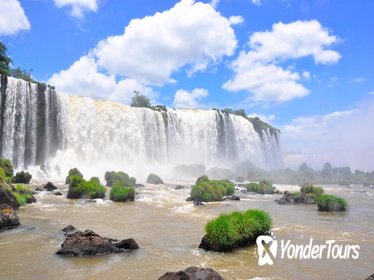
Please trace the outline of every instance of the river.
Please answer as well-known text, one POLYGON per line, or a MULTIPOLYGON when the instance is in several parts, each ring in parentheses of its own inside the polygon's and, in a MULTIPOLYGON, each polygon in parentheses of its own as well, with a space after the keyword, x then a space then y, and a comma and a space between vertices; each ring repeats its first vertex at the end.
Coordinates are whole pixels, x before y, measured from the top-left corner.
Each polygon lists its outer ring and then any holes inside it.
MULTIPOLYGON (((112 279, 156 279, 167 271, 175 271, 184 269, 192 265, 210 267, 217 271, 226 279, 364 279, 373 273, 374 253, 374 239, 373 190, 367 187, 324 186, 327 193, 339 194, 349 202, 349 210, 343 213, 334 213, 318 212, 316 205, 296 205, 280 206, 273 201, 282 195, 252 195, 238 192, 241 201, 227 201, 212 203, 197 207, 185 201, 189 194, 189 184, 186 189, 175 190, 175 184, 154 186, 150 185, 137 189, 136 202, 116 203, 106 200, 98 200, 91 202, 84 200, 66 200, 67 185, 57 184, 64 196, 56 196, 45 191, 36 195, 37 203, 21 207, 18 211, 22 226, 18 228, 0 233, 0 279, 112 279), (256 246, 252 245, 229 253, 221 253, 207 252, 197 249, 204 232, 204 226, 207 221, 224 212, 249 209, 247 208, 259 208, 268 212, 273 220, 273 232, 278 240, 291 240, 291 242, 306 245, 312 236, 314 244, 321 244, 328 240, 334 239, 339 244, 360 244, 359 258, 340 260, 325 259, 311 260, 293 260, 276 258, 274 265, 257 266, 256 246), (57 256, 55 253, 65 238, 60 229, 70 224, 81 230, 90 229, 103 236, 120 239, 132 237, 139 243, 141 249, 128 253, 103 256, 77 258, 57 256)), ((295 190, 297 186, 275 185, 281 190, 295 190)))

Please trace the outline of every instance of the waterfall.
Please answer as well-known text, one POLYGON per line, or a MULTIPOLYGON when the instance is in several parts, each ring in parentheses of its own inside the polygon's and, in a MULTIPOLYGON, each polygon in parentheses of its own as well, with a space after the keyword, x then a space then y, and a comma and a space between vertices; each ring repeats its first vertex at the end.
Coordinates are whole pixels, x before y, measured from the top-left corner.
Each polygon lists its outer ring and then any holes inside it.
POLYGON ((16 167, 21 169, 33 166, 54 166, 64 172, 75 165, 93 176, 111 169, 131 171, 137 174, 150 170, 174 167, 179 164, 203 164, 209 167, 219 166, 227 168, 231 164, 248 161, 263 167, 274 167, 280 164, 280 153, 278 149, 279 134, 266 129, 258 133, 251 122, 241 116, 225 113, 218 110, 181 110, 169 109, 165 112, 144 108, 135 108, 113 102, 66 95, 55 91, 52 87, 41 84, 30 83, 9 77, 1 76, 0 117, 0 156, 11 159, 16 167))

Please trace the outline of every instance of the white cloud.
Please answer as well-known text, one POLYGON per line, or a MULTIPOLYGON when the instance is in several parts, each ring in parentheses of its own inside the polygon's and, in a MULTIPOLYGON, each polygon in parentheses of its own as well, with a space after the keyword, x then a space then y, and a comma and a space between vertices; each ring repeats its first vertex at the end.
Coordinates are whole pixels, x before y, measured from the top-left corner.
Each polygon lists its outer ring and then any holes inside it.
POLYGON ((236 25, 240 24, 244 22, 244 18, 241 16, 230 16, 229 19, 230 24, 232 25, 236 25))
POLYGON ((365 78, 361 77, 358 77, 354 79, 353 78, 352 83, 362 83, 366 81, 365 78))
POLYGON ((25 30, 30 30, 30 24, 28 19, 19 1, 17 0, 2 0, 0 3, 0 35, 12 35, 16 34, 20 31, 25 30))
POLYGON ((67 7, 71 7, 71 16, 72 16, 79 19, 83 17, 85 12, 96 12, 98 8, 98 4, 99 0, 53 0, 55 4, 58 8, 67 7))
POLYGON ((284 161, 286 166, 293 167, 297 167, 304 161, 316 168, 321 168, 324 162, 328 161, 337 166, 348 166, 365 170, 373 170, 374 164, 374 131, 372 128, 372 121, 374 118, 374 100, 372 97, 370 100, 366 100, 352 109, 343 111, 337 111, 329 114, 295 118, 291 123, 280 128, 282 133, 282 149, 284 153, 284 161))
POLYGON ((210 62, 217 62, 224 56, 232 55, 237 45, 237 41, 229 20, 218 13, 211 5, 191 0, 182 0, 169 10, 139 19, 132 20, 121 35, 111 36, 99 43, 94 52, 98 60, 98 64, 113 73, 132 78, 147 84, 161 85, 170 82, 172 73, 185 66, 190 66, 189 73, 204 70, 210 62))
POLYGON ((253 118, 257 117, 259 118, 266 123, 271 124, 276 118, 277 117, 273 114, 267 115, 255 113, 253 113, 247 116, 253 118))
POLYGON ((132 79, 124 79, 118 82, 117 83, 114 75, 108 75, 101 73, 94 59, 89 55, 87 56, 83 56, 66 70, 64 70, 59 73, 55 74, 49 79, 48 83, 54 85, 58 90, 70 95, 85 96, 97 99, 108 99, 121 102, 125 104, 129 104, 133 95, 135 90, 139 91, 154 101, 158 94, 154 92, 152 88, 143 85, 132 79))
POLYGON ((211 0, 210 5, 214 8, 216 8, 220 1, 221 0, 211 0))
POLYGON ((263 0, 251 0, 252 4, 256 5, 257 6, 261 6, 263 4, 263 0))
MULTIPOLYGON (((293 60, 309 56, 313 57, 316 64, 327 64, 336 63, 341 57, 339 53, 326 48, 338 41, 338 38, 332 35, 316 20, 309 21, 298 21, 287 24, 281 22, 273 25, 271 31, 257 32, 250 36, 249 41, 250 51, 246 52, 242 51, 237 59, 232 62, 231 66, 235 73, 234 77, 223 85, 223 88, 232 91, 246 90, 252 94, 251 99, 255 101, 281 103, 297 98, 305 96, 309 94, 309 90, 300 83, 300 77, 299 73, 283 68, 280 64, 288 60, 293 60)), ((301 74, 306 78, 311 74, 305 71, 301 74)))
POLYGON ((308 80, 312 77, 311 76, 310 72, 306 71, 303 71, 302 74, 303 77, 308 80))
POLYGON ((200 88, 196 88, 190 92, 181 89, 177 91, 174 97, 174 99, 173 104, 175 108, 199 108, 204 107, 202 106, 204 105, 199 102, 200 100, 205 98, 208 96, 208 92, 206 89, 200 88))

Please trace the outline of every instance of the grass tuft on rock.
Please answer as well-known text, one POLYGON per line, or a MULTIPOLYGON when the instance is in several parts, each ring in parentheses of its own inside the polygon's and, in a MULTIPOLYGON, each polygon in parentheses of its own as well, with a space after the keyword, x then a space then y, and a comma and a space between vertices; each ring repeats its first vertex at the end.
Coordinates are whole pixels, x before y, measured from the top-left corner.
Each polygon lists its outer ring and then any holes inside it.
POLYGON ((190 197, 191 197, 191 200, 198 201, 208 202, 213 201, 221 201, 224 196, 233 194, 235 191, 235 185, 227 180, 210 180, 205 176, 203 180, 199 180, 199 178, 194 186, 192 186, 190 197))
POLYGON ((218 217, 208 222, 205 227, 206 236, 202 239, 207 243, 206 249, 216 251, 229 251, 254 241, 257 237, 270 231, 272 223, 270 216, 262 210, 254 209, 250 209, 243 212, 238 211, 227 214, 222 214, 218 217))
POLYGON ((317 202, 318 210, 321 211, 344 211, 348 208, 348 204, 346 200, 340 197, 334 195, 328 194, 322 194, 317 198, 317 202))
POLYGON ((91 199, 100 198, 101 198, 105 197, 106 187, 102 186, 98 178, 97 177, 93 177, 88 181, 84 180, 84 178, 79 175, 71 175, 73 176, 68 176, 69 180, 69 188, 67 196, 69 198, 80 198, 87 197, 91 199))
POLYGON ((255 182, 248 183, 246 187, 248 192, 253 192, 261 194, 274 194, 272 193, 276 192, 276 188, 274 187, 272 183, 264 180, 265 181, 255 182))
POLYGON ((124 202, 130 200, 130 201, 134 201, 135 195, 135 188, 133 187, 127 187, 120 183, 117 183, 113 185, 110 190, 110 199, 113 201, 120 202, 124 202))

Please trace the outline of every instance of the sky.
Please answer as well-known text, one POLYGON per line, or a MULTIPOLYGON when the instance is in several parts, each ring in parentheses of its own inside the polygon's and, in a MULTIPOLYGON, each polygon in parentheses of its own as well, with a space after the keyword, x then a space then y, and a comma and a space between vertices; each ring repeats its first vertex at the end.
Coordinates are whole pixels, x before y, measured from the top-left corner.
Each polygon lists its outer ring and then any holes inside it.
POLYGON ((281 130, 281 146, 285 166, 296 168, 304 161, 318 170, 327 160, 336 166, 349 166, 366 170, 374 170, 374 16, 374 1, 302 0, 181 0, 175 1, 165 0, 0 0, 0 40, 6 44, 14 65, 26 69, 31 69, 34 79, 51 84, 64 93, 114 101, 129 104, 135 90, 149 97, 154 104, 162 104, 176 108, 223 108, 244 109, 249 116, 257 116, 281 130))

